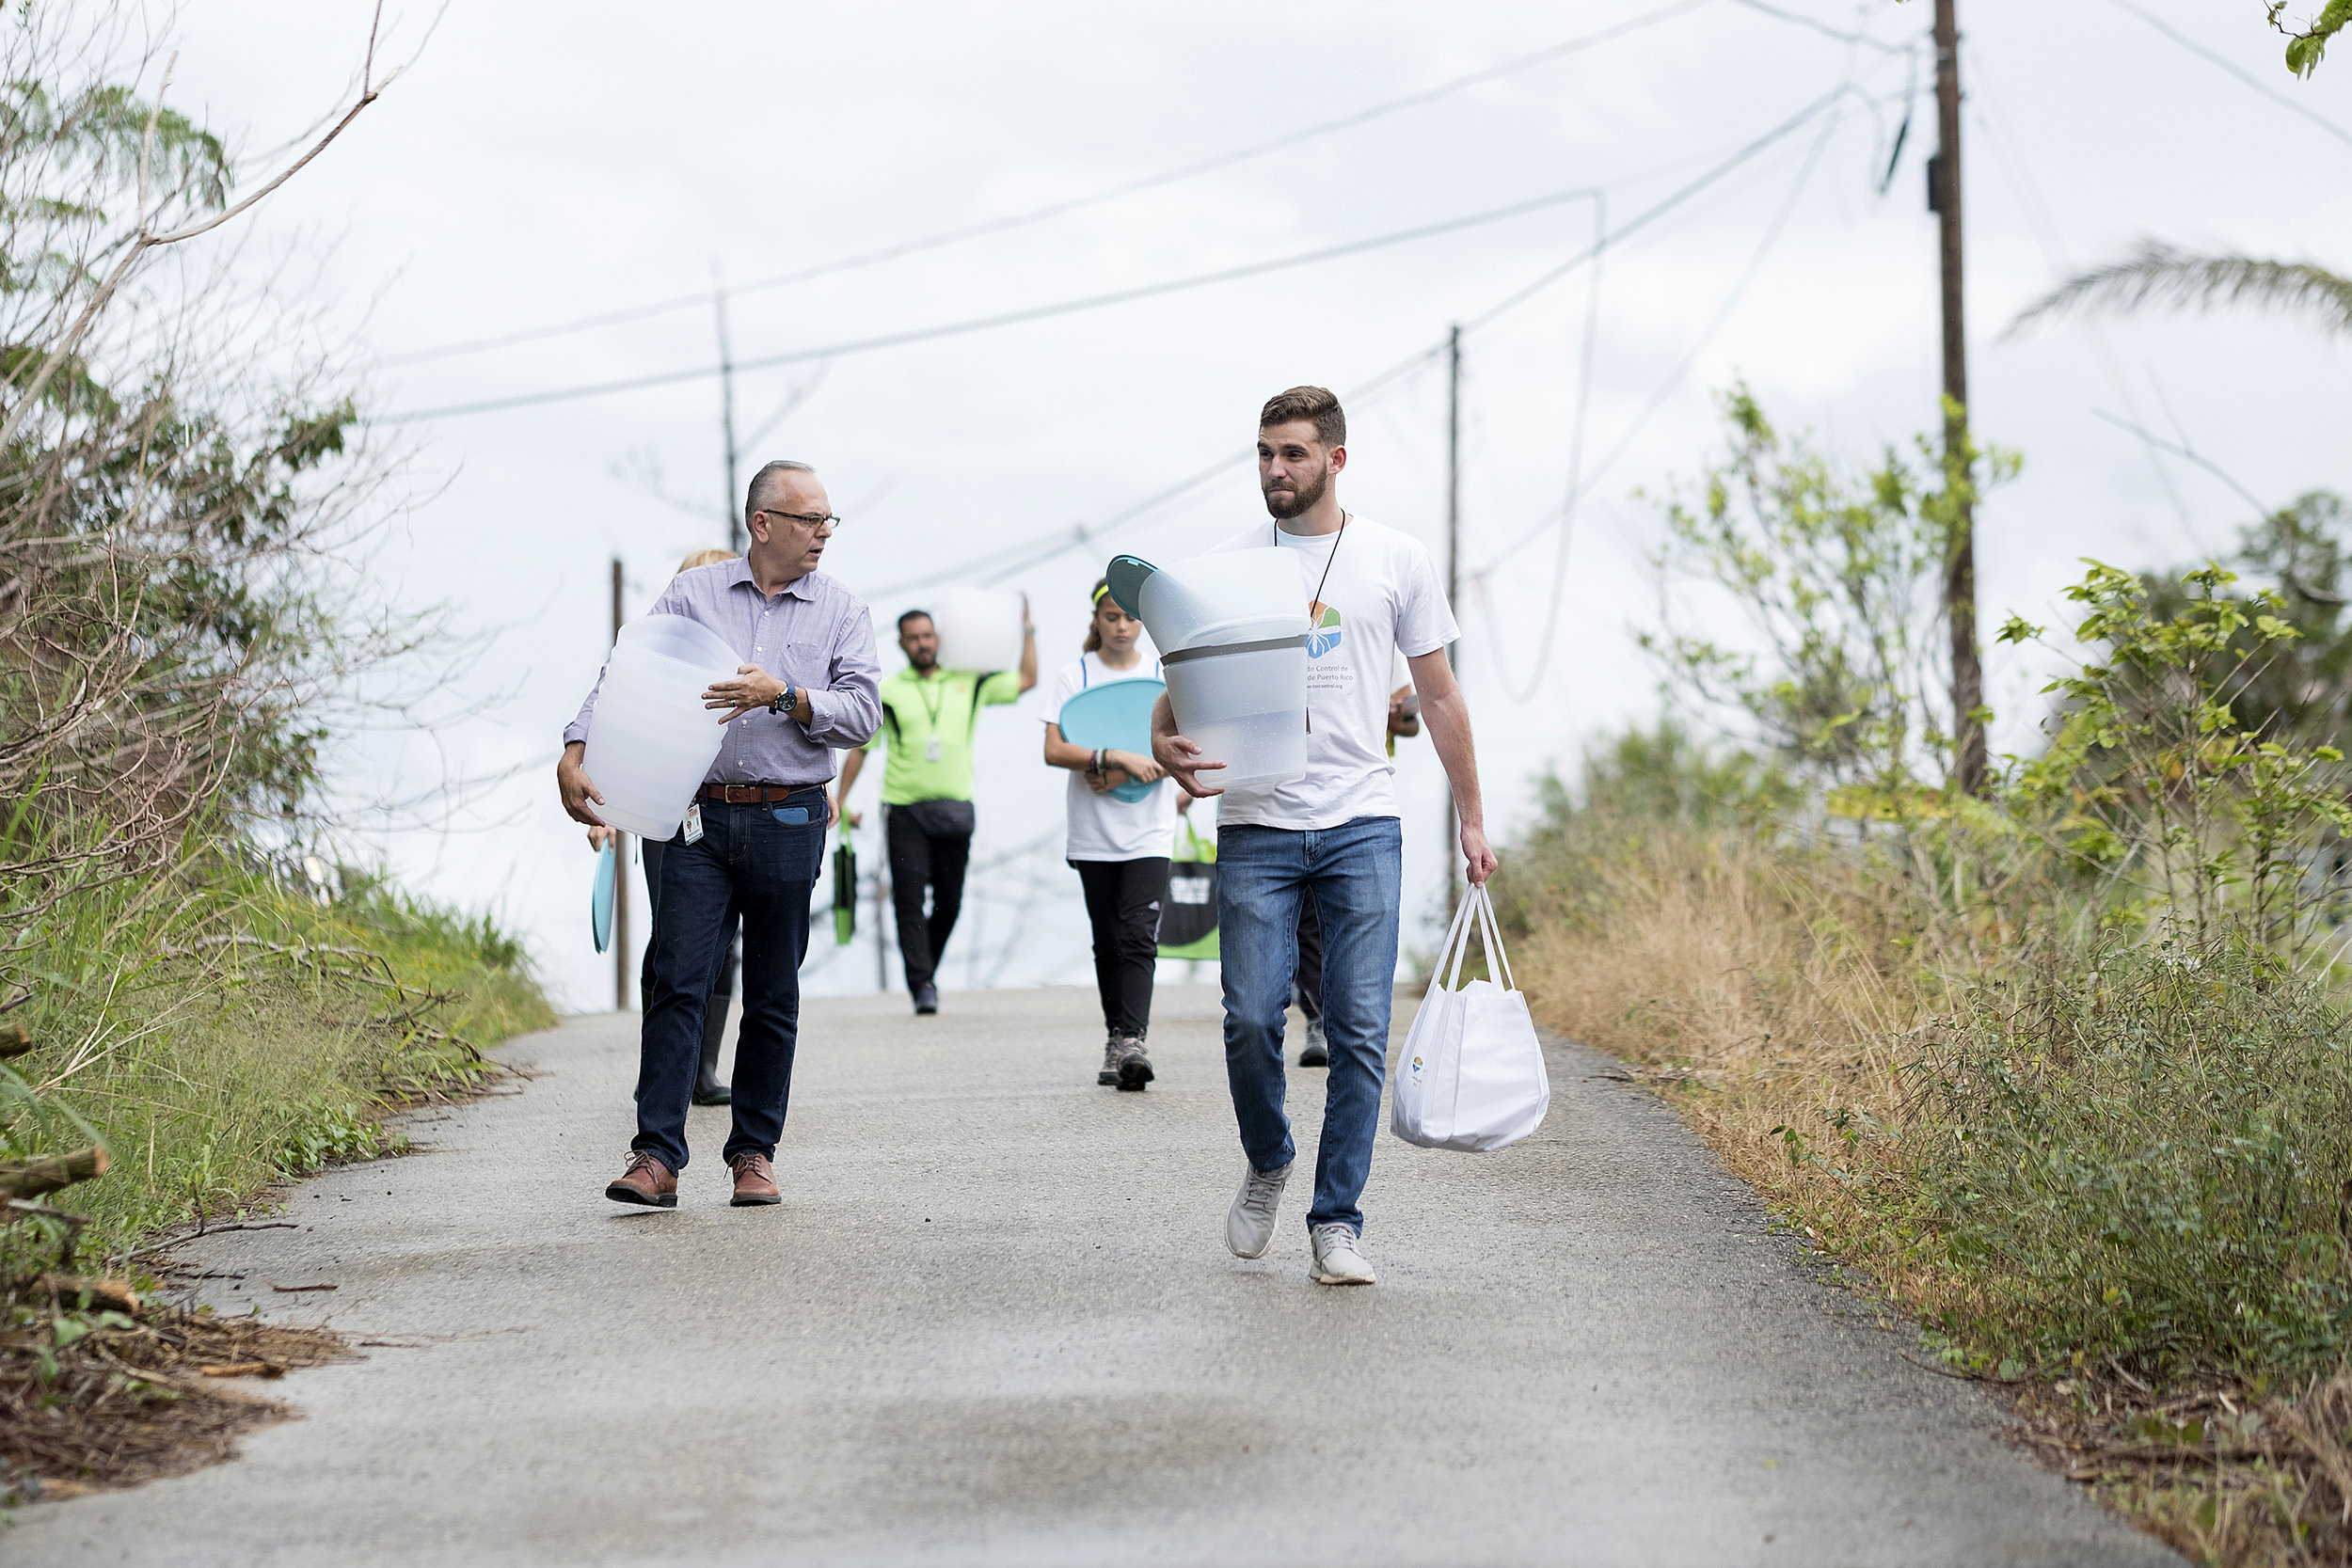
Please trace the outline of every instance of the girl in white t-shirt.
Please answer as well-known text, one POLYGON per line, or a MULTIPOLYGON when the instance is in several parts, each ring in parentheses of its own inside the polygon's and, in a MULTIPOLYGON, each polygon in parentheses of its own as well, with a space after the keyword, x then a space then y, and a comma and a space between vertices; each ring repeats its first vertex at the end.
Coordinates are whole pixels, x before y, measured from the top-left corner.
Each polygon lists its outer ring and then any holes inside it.
POLYGON ((1064 739, 1059 722, 1062 706, 1082 691, 1114 681, 1160 677, 1157 663, 1144 661, 1136 644, 1143 626, 1109 598, 1106 580, 1093 589, 1093 612, 1081 658, 1061 671, 1044 732, 1044 762, 1069 771, 1067 860, 1080 875, 1093 934, 1095 966, 1107 1036, 1098 1084, 1139 1092, 1155 1076, 1145 1049, 1156 960, 1157 925, 1168 880, 1177 792, 1146 751, 1091 750, 1064 739), (1131 780, 1154 785, 1140 800, 1121 800, 1108 792, 1131 780))

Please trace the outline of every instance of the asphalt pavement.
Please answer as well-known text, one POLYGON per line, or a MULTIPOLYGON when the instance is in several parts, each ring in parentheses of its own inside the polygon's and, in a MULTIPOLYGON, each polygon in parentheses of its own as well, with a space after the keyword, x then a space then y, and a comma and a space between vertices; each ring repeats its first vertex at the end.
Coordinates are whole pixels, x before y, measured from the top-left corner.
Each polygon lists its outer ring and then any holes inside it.
MULTIPOLYGON (((1304 1164, 1269 1258, 1243 1263, 1223 1249, 1223 1215, 1243 1170, 1225 1089, 1215 990, 1163 988, 1152 1037, 1159 1080, 1143 1095, 1095 1086, 1102 1042, 1090 989, 949 994, 931 1020, 890 997, 809 1003, 775 1209, 727 1208, 723 1111, 696 1110, 677 1211, 627 1211, 602 1198, 631 1132, 635 1018, 582 1017, 501 1053, 533 1075, 497 1097, 409 1118, 413 1155, 329 1171, 285 1195, 287 1228, 215 1234, 183 1247, 218 1309, 329 1323, 393 1345, 267 1386, 305 1415, 249 1435, 237 1462, 128 1492, 31 1507, 0 1540, 0 1560, 31 1564, 2157 1564, 2178 1560, 1999 1439, 2000 1411, 1979 1389, 1914 1366, 1915 1338, 1830 1281, 1660 1105, 1580 1047, 1551 1046, 1551 1116, 1534 1139, 1493 1155, 1421 1151, 1383 1134, 1366 1200, 1370 1290, 1309 1284, 1304 1164)), ((1290 1101, 1311 1161, 1321 1075, 1294 1069, 1290 1101)))

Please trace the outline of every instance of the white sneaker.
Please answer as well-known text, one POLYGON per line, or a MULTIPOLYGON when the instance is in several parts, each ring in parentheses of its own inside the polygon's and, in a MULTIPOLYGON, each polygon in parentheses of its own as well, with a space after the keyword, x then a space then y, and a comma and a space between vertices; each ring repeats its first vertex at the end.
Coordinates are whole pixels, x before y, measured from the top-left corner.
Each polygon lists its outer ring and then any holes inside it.
POLYGON ((1358 1235, 1345 1224, 1333 1223, 1315 1227, 1311 1231, 1313 1258, 1310 1275, 1314 1283, 1326 1285, 1368 1285, 1375 1282, 1375 1275, 1359 1251, 1358 1235))
POLYGON ((1274 1234, 1279 1199, 1293 1166, 1287 1164, 1277 1170, 1262 1173, 1251 1166, 1228 1215, 1227 1243, 1233 1255, 1248 1260, 1264 1257, 1274 1234))

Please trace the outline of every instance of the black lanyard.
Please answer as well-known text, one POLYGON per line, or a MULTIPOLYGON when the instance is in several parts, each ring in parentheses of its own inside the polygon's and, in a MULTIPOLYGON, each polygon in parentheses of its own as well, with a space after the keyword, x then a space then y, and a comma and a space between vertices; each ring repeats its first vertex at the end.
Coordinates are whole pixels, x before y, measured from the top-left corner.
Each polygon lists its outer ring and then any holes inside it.
MULTIPOLYGON (((1322 602, 1322 594, 1340 546, 1343 541, 1345 529, 1352 516, 1343 511, 1342 522, 1315 590, 1310 601, 1311 615, 1314 607, 1322 602)), ((1279 521, 1274 525, 1276 535, 1276 546, 1279 547, 1279 521)))

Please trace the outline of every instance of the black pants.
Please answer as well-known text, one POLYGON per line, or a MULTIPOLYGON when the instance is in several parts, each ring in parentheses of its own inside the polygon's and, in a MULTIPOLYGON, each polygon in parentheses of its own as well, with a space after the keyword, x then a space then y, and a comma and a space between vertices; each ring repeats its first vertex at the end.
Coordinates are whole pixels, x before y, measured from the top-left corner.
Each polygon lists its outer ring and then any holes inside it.
POLYGON ((789 1084, 797 1045, 800 967, 806 956, 811 894, 825 853, 826 796, 822 786, 810 784, 771 804, 701 802, 703 836, 691 846, 675 838, 666 847, 661 869, 662 903, 655 930, 654 987, 644 1010, 637 1096, 638 1134, 631 1147, 652 1153, 675 1172, 686 1169, 689 1110, 708 997, 721 969, 730 916, 739 914, 745 942, 743 1025, 733 1072, 732 1132, 722 1152, 728 1160, 746 1152, 772 1156, 787 1114, 789 1084))
POLYGON ((1142 1038, 1148 1031, 1157 954, 1157 926, 1169 878, 1169 858, 1160 857, 1126 861, 1070 863, 1079 874, 1092 927, 1095 972, 1107 1033, 1142 1038))
POLYGON ((906 983, 911 994, 935 983, 936 973, 959 914, 974 829, 974 812, 970 801, 929 800, 888 807, 885 833, 898 935, 906 983), (928 917, 924 908, 927 889, 930 895, 928 917))
MULTIPOLYGON (((726 918, 727 942, 722 965, 705 1009, 697 1085, 716 1084, 716 1069, 724 1036, 741 948, 739 913, 730 909, 726 918)), ((666 843, 640 839, 649 906, 649 936, 659 919, 660 900, 660 870, 666 843)), ((647 941, 640 974, 641 1007, 653 994, 656 942, 647 941)))
POLYGON ((1301 889, 1297 932, 1298 958, 1294 981, 1294 996, 1304 1019, 1310 1022, 1319 1021, 1322 1015, 1321 1000, 1323 944, 1314 897, 1311 889, 1301 889))

